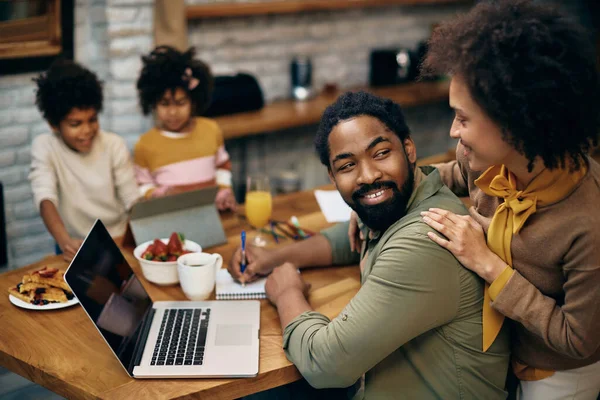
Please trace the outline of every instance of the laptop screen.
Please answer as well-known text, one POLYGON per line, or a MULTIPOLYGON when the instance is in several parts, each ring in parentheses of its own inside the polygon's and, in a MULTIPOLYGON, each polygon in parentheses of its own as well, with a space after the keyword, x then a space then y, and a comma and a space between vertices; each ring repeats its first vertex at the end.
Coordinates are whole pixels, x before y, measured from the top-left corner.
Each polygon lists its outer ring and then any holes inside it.
POLYGON ((65 275, 65 279, 85 310, 127 371, 131 371, 136 343, 141 333, 142 324, 144 317, 152 306, 151 300, 101 221, 97 220, 69 267, 65 275))

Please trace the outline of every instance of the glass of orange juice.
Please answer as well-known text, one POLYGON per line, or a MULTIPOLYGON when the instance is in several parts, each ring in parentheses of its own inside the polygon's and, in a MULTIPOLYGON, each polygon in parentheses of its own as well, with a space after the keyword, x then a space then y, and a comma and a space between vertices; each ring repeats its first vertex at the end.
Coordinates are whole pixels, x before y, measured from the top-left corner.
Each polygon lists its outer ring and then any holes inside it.
POLYGON ((266 246, 267 242, 266 238, 261 233, 260 229, 267 225, 272 213, 272 198, 270 188, 269 176, 263 174, 248 175, 247 182, 247 189, 245 203, 246 216, 248 221, 256 230, 256 235, 250 243, 256 246, 262 247, 266 246))

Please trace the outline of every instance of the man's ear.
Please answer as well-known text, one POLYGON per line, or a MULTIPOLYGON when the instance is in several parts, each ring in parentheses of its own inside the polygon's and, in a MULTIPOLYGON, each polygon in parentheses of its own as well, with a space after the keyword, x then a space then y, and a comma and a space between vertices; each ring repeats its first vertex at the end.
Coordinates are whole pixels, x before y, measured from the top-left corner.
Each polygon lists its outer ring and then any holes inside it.
POLYGON ((407 156, 408 160, 411 164, 415 164, 417 160, 417 156, 416 147, 412 138, 408 137, 409 138, 404 139, 403 143, 405 152, 407 156))

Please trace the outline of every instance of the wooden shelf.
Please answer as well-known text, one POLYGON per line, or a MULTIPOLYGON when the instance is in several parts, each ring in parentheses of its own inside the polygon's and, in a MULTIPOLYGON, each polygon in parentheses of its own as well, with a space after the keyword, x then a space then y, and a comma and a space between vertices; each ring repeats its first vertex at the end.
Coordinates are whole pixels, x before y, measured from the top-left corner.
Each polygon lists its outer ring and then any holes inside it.
MULTIPOLYGON (((233 114, 215 118, 223 132, 224 139, 230 139, 273 132, 296 127, 318 123, 325 108, 336 100, 343 91, 336 91, 329 93, 323 93, 308 101, 298 101, 290 100, 278 101, 268 105, 257 111, 233 114)), ((403 107, 409 107, 438 102, 447 101, 449 90, 449 81, 438 81, 434 82, 421 82, 385 87, 371 88, 361 88, 366 90, 379 96, 391 99, 403 107)))
POLYGON ((440 4, 463 3, 472 3, 472 0, 288 0, 286 1, 270 1, 246 3, 235 3, 237 2, 193 5, 186 7, 186 16, 188 20, 199 19, 225 17, 234 17, 258 15, 273 14, 287 14, 314 11, 339 10, 343 9, 376 7, 396 5, 425 5, 440 4))

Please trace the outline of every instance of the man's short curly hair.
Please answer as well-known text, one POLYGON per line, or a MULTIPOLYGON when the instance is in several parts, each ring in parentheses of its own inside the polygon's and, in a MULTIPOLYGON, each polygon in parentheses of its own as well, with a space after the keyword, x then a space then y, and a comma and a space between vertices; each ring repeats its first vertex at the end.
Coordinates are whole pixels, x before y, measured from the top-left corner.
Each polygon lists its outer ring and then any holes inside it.
POLYGON ((565 167, 569 158, 575 161, 574 170, 580 167, 579 159, 597 144, 600 121, 600 83, 594 47, 584 29, 555 7, 524 0, 503 0, 492 3, 479 3, 469 12, 439 26, 430 39, 428 53, 422 65, 423 76, 439 73, 458 75, 464 80, 474 100, 502 130, 504 139, 529 160, 529 169, 533 168, 533 160, 539 155, 547 168, 565 167))
POLYGON ((102 83, 98 79, 95 73, 72 61, 61 59, 53 63, 47 71, 42 73, 37 77, 33 79, 37 86, 36 95, 36 104, 43 116, 51 125, 56 126, 75 108, 84 109, 94 109, 98 112, 102 111, 103 103, 102 83))
POLYGON ((410 132, 401 109, 399 105, 388 99, 382 98, 367 92, 361 91, 355 92, 347 92, 339 96, 337 100, 326 109, 323 114, 319 125, 315 139, 315 147, 321 162, 330 169, 330 159, 329 136, 331 132, 338 123, 358 116, 365 115, 375 117, 383 123, 403 141, 410 136, 410 132))
POLYGON ((213 84, 213 77, 208 66, 203 62, 194 58, 195 51, 193 47, 183 53, 169 46, 159 46, 148 55, 142 57, 143 67, 137 82, 139 100, 144 116, 149 114, 167 91, 173 92, 178 88, 183 89, 190 97, 193 107, 193 113, 200 114, 207 109, 212 98, 213 84), (199 80, 199 84, 191 91, 188 86, 189 79, 185 73, 189 67, 192 77, 199 80))

